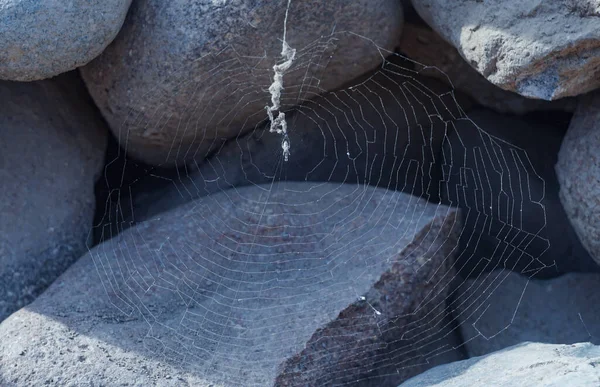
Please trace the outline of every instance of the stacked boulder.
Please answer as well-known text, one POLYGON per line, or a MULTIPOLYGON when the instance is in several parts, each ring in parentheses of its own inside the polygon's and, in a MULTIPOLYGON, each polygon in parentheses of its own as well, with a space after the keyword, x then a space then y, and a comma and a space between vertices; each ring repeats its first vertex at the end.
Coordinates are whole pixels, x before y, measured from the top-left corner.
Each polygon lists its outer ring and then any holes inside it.
POLYGON ((78 74, 71 72, 49 80, 26 83, 0 81, 0 98, 3 102, 0 107, 0 179, 2 186, 0 194, 0 320, 29 303, 86 251, 94 216, 94 185, 103 168, 108 131, 99 113, 92 103, 78 74))
POLYGON ((292 1, 287 8, 283 2, 264 1, 212 2, 197 0, 188 3, 151 0, 133 2, 120 35, 99 57, 81 70, 91 95, 107 120, 114 134, 136 158, 154 164, 185 163, 196 157, 204 157, 228 139, 236 136, 266 118, 265 107, 272 103, 269 89, 274 77, 273 64, 287 60, 282 54, 283 25, 286 24, 285 42, 295 53, 286 72, 281 107, 291 106, 285 95, 302 95, 301 100, 292 99, 294 104, 318 92, 337 88, 381 63, 381 53, 373 44, 367 44, 359 36, 367 36, 383 49, 394 50, 400 37, 402 24, 402 9, 395 0, 323 1, 292 1), (328 58, 326 72, 320 65, 321 57, 328 58), (333 29, 352 33, 333 33, 333 29), (316 45, 316 51, 305 49, 316 45))

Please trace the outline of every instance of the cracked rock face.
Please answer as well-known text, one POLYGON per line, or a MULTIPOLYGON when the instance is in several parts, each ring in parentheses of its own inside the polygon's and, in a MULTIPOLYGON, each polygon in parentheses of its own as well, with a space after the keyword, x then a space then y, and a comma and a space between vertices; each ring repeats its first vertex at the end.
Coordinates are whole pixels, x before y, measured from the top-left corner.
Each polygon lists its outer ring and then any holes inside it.
POLYGON ((600 3, 595 0, 541 1, 533 0, 484 1, 461 0, 449 2, 441 0, 414 0, 414 6, 423 19, 447 40, 455 46, 468 63, 494 84, 504 89, 514 91, 526 97, 549 100, 578 95, 600 87, 600 3))
POLYGON ((582 243, 596 262, 600 264, 600 158, 597 153, 600 146, 600 94, 596 92, 582 97, 562 144, 556 169, 560 184, 560 199, 570 220, 582 243))

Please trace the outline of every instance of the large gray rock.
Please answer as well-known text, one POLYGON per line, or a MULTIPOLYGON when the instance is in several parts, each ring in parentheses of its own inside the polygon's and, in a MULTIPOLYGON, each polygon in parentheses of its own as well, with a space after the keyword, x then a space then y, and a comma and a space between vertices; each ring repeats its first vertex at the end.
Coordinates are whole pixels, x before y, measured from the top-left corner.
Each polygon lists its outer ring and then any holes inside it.
POLYGON ((467 0, 450 1, 442 0, 413 0, 414 6, 423 19, 447 40, 455 46, 468 63, 494 84, 504 89, 516 92, 526 97, 553 100, 563 97, 578 95, 600 87, 600 32, 598 20, 600 13, 600 6, 596 0, 574 0, 566 2, 556 1, 516 0, 490 2, 467 0))
POLYGON ((558 155, 564 129, 549 122, 540 122, 539 115, 535 121, 502 115, 482 109, 468 113, 471 121, 458 122, 456 130, 451 132, 444 143, 441 161, 445 183, 442 190, 442 203, 463 208, 465 229, 461 237, 462 252, 457 259, 457 267, 462 276, 476 278, 482 273, 505 268, 530 276, 541 278, 555 277, 563 273, 598 271, 598 267, 580 242, 559 199, 559 186, 554 168, 558 155))
POLYGON ((115 37, 121 27, 130 4, 132 0, 73 0, 69 1, 57 0, 32 1, 27 0, 13 0, 8 2, 4 1, 0 5, 0 79, 22 81, 28 81, 49 78, 84 65, 100 54, 115 37))
POLYGON ((77 73, 69 73, 53 79, 29 83, 0 82, 0 183, 0 320, 30 302, 77 258, 87 251, 86 245, 94 215, 94 184, 102 168, 108 131, 85 89, 77 73))
POLYGON ((401 52, 416 61, 430 67, 423 69, 422 74, 435 77, 451 85, 456 89, 467 94, 479 104, 501 113, 522 114, 535 111, 546 110, 557 110, 574 111, 576 104, 575 98, 566 98, 555 101, 546 101, 524 97, 514 92, 502 89, 493 84, 465 61, 454 46, 445 41, 441 36, 426 25, 408 23, 403 26, 401 42, 399 48, 401 52))
POLYGON ((287 14, 286 42, 298 52, 290 68, 284 72, 281 101, 283 110, 325 90, 334 89, 381 63, 384 49, 393 50, 399 41, 402 22, 402 6, 395 0, 323 1, 319 0, 293 1, 287 13, 287 1, 243 0, 233 2, 200 0, 186 2, 176 1, 148 0, 133 2, 120 35, 99 57, 81 70, 91 94, 123 147, 137 158, 152 164, 159 164, 202 159, 226 140, 268 118, 265 106, 271 106, 271 96, 268 90, 274 79, 273 65, 285 62, 281 54, 285 19, 287 14))
POLYGON ((499 270, 465 282, 459 289, 451 308, 459 323, 467 351, 470 357, 483 355, 527 341, 555 344, 572 344, 580 342, 590 342, 600 345, 600 313, 597 306, 600 302, 598 291, 600 280, 600 274, 570 273, 560 277, 548 280, 537 280, 528 278, 507 270, 499 270))
POLYGON ((571 345, 557 345, 533 343, 525 343, 485 356, 473 358, 459 362, 440 366, 432 369, 401 384, 402 387, 456 387, 490 385, 501 387, 528 386, 561 387, 566 386, 589 387, 597 387, 600 382, 600 347, 587 343, 582 343, 571 345))
POLYGON ((441 361, 461 359, 453 348, 458 344, 446 321, 445 302, 453 275, 452 256, 461 227, 457 210, 431 204, 411 196, 387 190, 359 185, 301 183, 256 186, 234 189, 199 199, 125 232, 96 248, 79 260, 38 299, 0 324, 0 378, 16 385, 67 384, 192 385, 197 386, 220 385, 317 385, 374 380, 393 386, 441 361))
POLYGON ((595 92, 581 98, 577 109, 561 146, 556 171, 560 184, 560 198, 571 223, 584 246, 594 259, 600 264, 600 157, 598 153, 600 146, 600 94, 595 92))

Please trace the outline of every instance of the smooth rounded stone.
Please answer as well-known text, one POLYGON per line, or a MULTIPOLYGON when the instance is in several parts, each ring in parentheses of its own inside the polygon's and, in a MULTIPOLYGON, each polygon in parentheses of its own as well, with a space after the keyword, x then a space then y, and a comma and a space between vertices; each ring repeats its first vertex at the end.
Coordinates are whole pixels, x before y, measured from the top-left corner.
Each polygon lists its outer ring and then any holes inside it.
POLYGON ((86 242, 92 226, 95 205, 94 184, 102 169, 108 132, 99 113, 94 107, 78 74, 71 72, 49 80, 26 83, 0 81, 0 181, 2 185, 0 196, 0 320, 30 302, 73 262, 87 251, 86 242))
POLYGON ((427 26, 413 23, 406 23, 403 27, 399 50, 410 58, 432 68, 425 68, 421 73, 425 75, 435 77, 470 96, 474 101, 483 106, 501 113, 522 114, 530 112, 552 110, 574 111, 576 106, 576 100, 572 98, 564 98, 554 101, 546 101, 524 97, 514 92, 502 89, 493 84, 465 61, 454 46, 445 41, 439 34, 427 26))
POLYGON ((571 344, 582 342, 600 343, 600 315, 597 306, 600 301, 600 296, 597 291, 600 284, 600 274, 569 273, 557 278, 546 280, 530 279, 508 270, 499 270, 483 275, 479 278, 465 281, 454 297, 455 301, 449 306, 459 323, 466 350, 470 357, 483 355, 527 341, 554 344, 571 344))
POLYGON ((570 345, 558 345, 534 343, 524 343, 487 355, 436 367, 401 384, 402 387, 453 387, 478 386, 488 384, 499 387, 528 386, 561 387, 566 386, 597 387, 600 379, 600 347, 587 343, 581 343, 570 345))
MULTIPOLYGON (((382 70, 367 74, 340 91, 326 93, 286 112, 290 122, 288 130, 291 147, 288 162, 283 161, 281 145, 282 137, 261 126, 228 142, 203 163, 175 171, 156 170, 136 180, 134 184, 114 187, 129 195, 122 200, 115 201, 115 208, 106 212, 124 214, 126 219, 117 219, 106 216, 104 225, 96 233, 105 239, 134 223, 151 219, 161 213, 194 199, 234 187, 270 183, 274 181, 329 181, 367 184, 405 192, 435 203, 439 203, 439 181, 441 173, 435 161, 449 126, 472 107, 471 100, 460 93, 455 93, 443 83, 431 78, 415 75, 400 56, 393 58, 382 70)), ((120 183, 122 172, 119 167, 115 172, 120 183)))
POLYGON ((442 192, 442 203, 463 208, 465 229, 461 237, 462 253, 458 256, 456 267, 463 278, 476 278, 482 273, 504 268, 538 278, 552 278, 564 273, 598 271, 598 267, 582 245, 571 225, 559 198, 559 186, 554 168, 563 134, 563 129, 548 123, 540 123, 540 115, 531 120, 502 115, 484 109, 471 111, 469 115, 472 122, 458 123, 456 130, 450 133, 444 145, 441 161, 445 183, 442 192))
POLYGON ((600 264, 600 158, 597 153, 600 146, 600 94, 595 92, 581 98, 566 135, 561 146, 556 171, 560 185, 560 200, 564 206, 569 219, 582 243, 596 262, 600 264))
POLYGON ((516 92, 526 97, 550 100, 579 95, 600 87, 600 31, 598 24, 600 9, 596 0, 574 0, 567 3, 554 1, 516 0, 493 2, 462 0, 449 2, 444 0, 413 0, 413 4, 420 16, 446 40, 456 47, 469 64, 492 83, 504 89, 516 92))
POLYGON ((149 385, 320 385, 377 380, 392 386, 440 362, 463 358, 454 348, 459 343, 446 321, 445 302, 453 276, 452 257, 461 227, 458 210, 425 202, 410 195, 361 185, 304 182, 246 187, 204 197, 130 229, 93 249, 80 259, 39 298, 0 324, 0 378, 17 385, 65 384, 74 383, 149 385))
POLYGON ((86 64, 99 55, 116 36, 122 25, 132 0, 73 0, 69 1, 57 0, 32 1, 28 0, 9 0, 0 2, 0 76, 2 80, 29 81, 49 78, 86 64))
POLYGON ((93 97, 122 146, 137 159, 156 165, 179 163, 204 159, 226 139, 234 137, 264 120, 268 120, 266 106, 273 106, 269 89, 274 79, 274 65, 286 62, 281 53, 285 18, 287 14, 286 42, 297 51, 289 69, 283 71, 283 89, 281 95, 281 109, 286 109, 325 90, 332 90, 380 64, 387 50, 393 51, 401 36, 402 6, 395 0, 374 0, 292 1, 287 13, 287 2, 258 0, 219 1, 195 0, 190 2, 150 0, 133 2, 122 30, 113 43, 95 60, 80 70, 93 97))

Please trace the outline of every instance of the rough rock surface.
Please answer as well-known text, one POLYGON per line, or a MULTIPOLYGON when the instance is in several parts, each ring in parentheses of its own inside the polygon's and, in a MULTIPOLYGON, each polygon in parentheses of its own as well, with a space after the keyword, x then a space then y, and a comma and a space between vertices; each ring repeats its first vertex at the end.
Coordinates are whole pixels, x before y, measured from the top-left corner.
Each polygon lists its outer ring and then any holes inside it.
POLYGON ((444 40, 441 36, 426 25, 408 23, 403 26, 401 42, 399 48, 401 52, 412 59, 425 65, 434 67, 438 70, 424 69, 421 74, 436 77, 451 85, 456 89, 467 94, 479 104, 501 113, 522 114, 533 111, 548 110, 555 110, 574 111, 576 104, 575 98, 565 98, 555 101, 546 101, 524 97, 514 92, 502 89, 493 84, 468 64, 460 55, 456 48, 444 40))
POLYGON ((594 92, 581 98, 560 150, 556 171, 560 184, 560 198, 571 223, 584 246, 594 259, 600 264, 600 158, 598 151, 600 144, 600 93, 594 92))
MULTIPOLYGON (((460 109, 469 110, 471 101, 460 93, 455 93, 456 101, 448 93, 451 89, 435 79, 419 76, 408 82, 405 71, 396 74, 399 63, 391 64, 383 70, 366 76, 371 80, 358 79, 351 83, 357 87, 322 95, 286 113, 290 123, 288 130, 291 146, 291 154, 287 163, 282 160, 281 135, 268 132, 268 128, 260 127, 228 142, 205 162, 175 172, 155 171, 131 184, 112 187, 121 189, 128 196, 114 203, 118 207, 106 213, 133 214, 133 219, 117 219, 106 216, 107 228, 103 228, 104 236, 114 235, 131 221, 138 222, 151 219, 159 214, 196 198, 231 188, 255 184, 267 184, 273 181, 313 181, 360 182, 410 193, 435 203, 439 203, 438 180, 441 174, 434 162, 441 149, 448 123, 463 115, 460 109), (130 204, 129 192, 133 192, 133 208, 124 208, 130 204)), ((114 171, 121 182, 121 169, 114 171)))
POLYGON ((446 325, 445 300, 452 277, 451 261, 460 227, 458 210, 431 204, 405 194, 360 185, 303 183, 241 188, 202 198, 129 230, 90 251, 29 306, 13 314, 0 325, 0 378, 16 385, 74 384, 187 385, 326 385, 335 383, 377 380, 380 385, 395 385, 439 362, 461 358, 452 348, 457 344, 446 325))
POLYGON ((108 131, 88 95, 78 74, 73 72, 48 80, 26 83, 0 81, 0 178, 0 307, 0 319, 28 303, 66 269, 70 263, 87 251, 86 244, 94 215, 94 183, 102 168, 108 131))
POLYGON ((548 280, 532 280, 508 270, 500 270, 484 275, 478 279, 466 281, 459 290, 454 302, 450 308, 454 310, 453 315, 458 318, 466 348, 470 357, 483 355, 527 341, 554 344, 571 344, 582 342, 600 343, 600 314, 597 307, 600 300, 597 289, 600 284, 600 274, 570 273, 560 277, 548 280))
POLYGON ((447 40, 455 46, 466 61, 490 81, 501 88, 516 92, 526 97, 553 100, 563 97, 579 95, 600 87, 600 30, 598 26, 600 14, 600 6, 596 0, 545 1, 530 0, 488 1, 458 0, 449 2, 445 0, 418 0, 412 2, 423 19, 447 40))
POLYGON ((48 0, 40 1, 18 0, 0 2, 0 79, 20 81, 29 81, 49 78, 84 65, 100 54, 115 37, 121 27, 130 4, 132 0, 48 0))
POLYGON ((442 192, 442 202, 464 209, 465 232, 461 236, 461 245, 465 250, 457 260, 457 267, 463 277, 477 277, 480 273, 504 268, 539 278, 555 277, 563 273, 598 271, 598 267, 582 245, 569 221, 559 198, 559 186, 554 169, 564 129, 553 122, 541 123, 538 117, 534 120, 505 116, 484 109, 471 111, 468 115, 473 122, 465 121, 457 123, 457 129, 450 133, 444 145, 441 163, 446 183, 442 192))
POLYGON ((456 387, 490 385, 499 387, 530 386, 559 387, 563 386, 594 387, 600 385, 600 347, 587 343, 582 343, 571 345, 557 345, 533 343, 525 343, 488 355, 436 367, 401 384, 402 387, 456 387))
MULTIPOLYGON (((189 2, 149 0, 133 3, 123 27, 115 41, 96 59, 81 70, 91 94, 123 147, 137 158, 152 164, 188 161, 195 158, 203 159, 225 139, 233 137, 267 118, 266 106, 271 106, 270 86, 274 76, 273 66, 284 62, 281 53, 287 1, 243 0, 233 2, 198 0, 189 2)), ((320 92, 333 89, 380 64, 383 56, 378 46, 392 51, 399 41, 402 22, 402 8, 396 0, 311 1, 292 1, 287 20, 286 40, 297 52, 290 68, 284 72, 281 102, 284 109, 320 92)))

